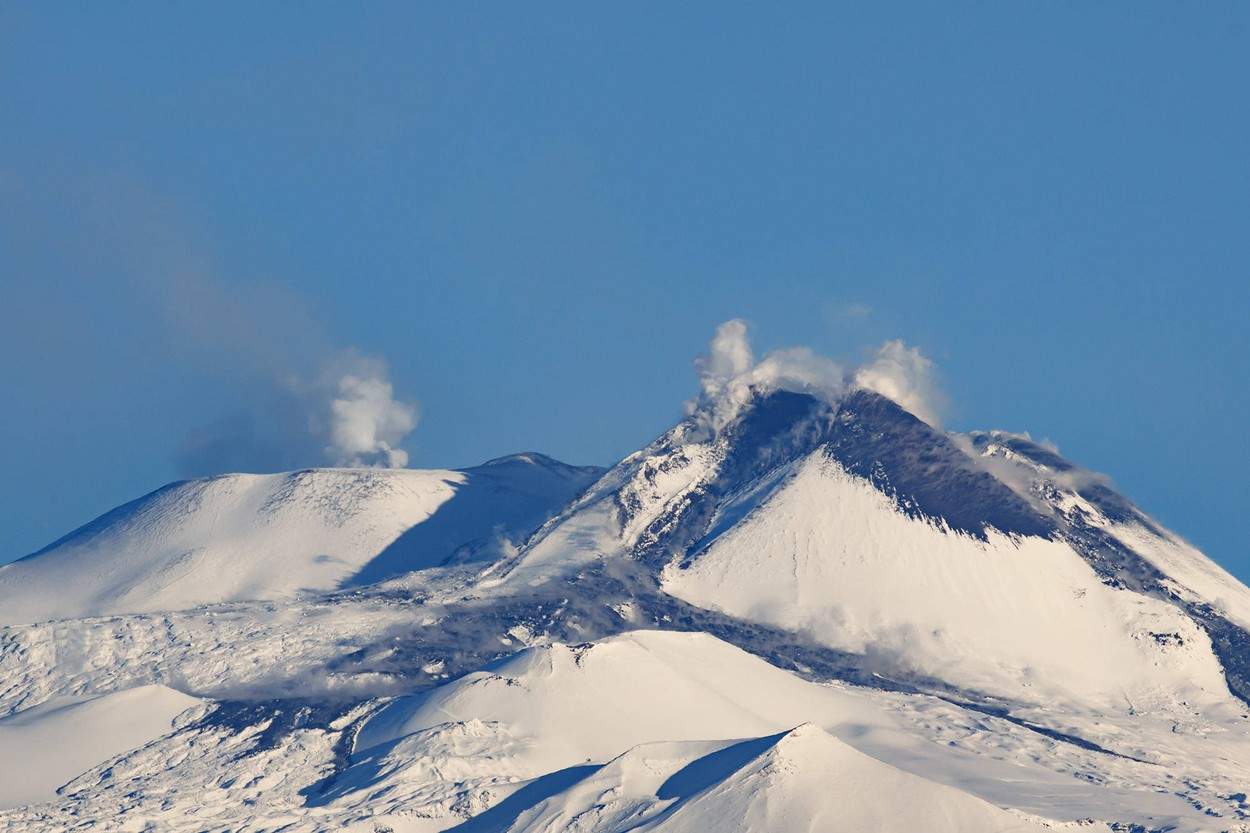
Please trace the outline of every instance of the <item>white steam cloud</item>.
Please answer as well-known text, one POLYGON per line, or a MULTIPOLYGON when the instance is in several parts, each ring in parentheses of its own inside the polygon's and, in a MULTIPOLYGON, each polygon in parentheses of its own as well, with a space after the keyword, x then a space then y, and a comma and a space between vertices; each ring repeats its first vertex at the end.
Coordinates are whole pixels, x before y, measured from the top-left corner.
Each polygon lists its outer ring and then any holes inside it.
POLYGON ((715 431, 734 418, 744 404, 749 402, 754 392, 784 390, 808 393, 831 400, 844 390, 844 372, 838 364, 803 347, 788 348, 769 353, 757 363, 749 341, 747 323, 741 319, 733 319, 719 325, 709 345, 708 353, 696 359, 695 364, 700 379, 701 396, 685 404, 689 414, 700 414, 710 421, 709 428, 715 431))
POLYGON ((408 454, 399 445, 416 426, 418 417, 417 405, 396 400, 383 363, 376 360, 363 361, 359 370, 342 374, 335 384, 333 397, 329 403, 329 445, 325 451, 337 466, 376 466, 399 468, 407 466, 408 454))
POLYGON ((743 319, 732 319, 719 325, 714 336, 710 342, 708 354, 696 358, 695 364, 704 394, 716 397, 737 379, 748 373, 755 364, 753 351, 748 338, 748 326, 743 319))
POLYGON ((938 412, 943 399, 935 383, 933 362, 922 354, 918 348, 906 346, 902 341, 896 339, 881 345, 870 363, 858 369, 854 377, 854 386, 875 391, 893 400, 919 418, 935 426, 939 425, 938 412))
POLYGON ((943 398, 935 383, 933 363, 916 348, 907 346, 900 340, 889 341, 877 349, 870 363, 849 372, 836 362, 805 347, 794 347, 773 351, 757 362, 750 344, 747 323, 741 319, 733 319, 719 325, 706 353, 695 360, 701 388, 700 397, 686 403, 687 413, 701 416, 715 432, 735 417, 754 394, 783 390, 809 394, 834 403, 849 389, 862 388, 872 390, 890 398, 922 420, 936 426, 943 398))

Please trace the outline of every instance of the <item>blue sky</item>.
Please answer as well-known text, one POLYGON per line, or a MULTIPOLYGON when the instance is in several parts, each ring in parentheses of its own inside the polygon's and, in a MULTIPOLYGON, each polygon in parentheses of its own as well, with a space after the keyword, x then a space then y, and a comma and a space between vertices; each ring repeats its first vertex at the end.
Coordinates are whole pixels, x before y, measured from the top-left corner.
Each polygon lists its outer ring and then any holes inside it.
POLYGON ((7 476, 0 479, 0 561, 25 554, 114 505, 189 473, 323 464, 324 454, 301 409, 326 363, 359 354, 385 359, 396 398, 420 402, 421 422, 404 444, 413 466, 465 465, 526 448, 578 462, 609 463, 666 428, 698 385, 690 364, 721 320, 749 319, 759 350, 799 343, 851 364, 887 338, 915 343, 938 363, 950 428, 1001 427, 1052 439, 1071 458, 1110 475, 1130 495, 1242 577, 1250 577, 1244 538, 1250 241, 1250 116, 1244 103, 1250 11, 1241 4, 929 4, 793 5, 780 12, 749 4, 633 4, 617 7, 372 3, 356 9, 339 4, 137 5, 65 9, 0 5, 0 367, 7 476))

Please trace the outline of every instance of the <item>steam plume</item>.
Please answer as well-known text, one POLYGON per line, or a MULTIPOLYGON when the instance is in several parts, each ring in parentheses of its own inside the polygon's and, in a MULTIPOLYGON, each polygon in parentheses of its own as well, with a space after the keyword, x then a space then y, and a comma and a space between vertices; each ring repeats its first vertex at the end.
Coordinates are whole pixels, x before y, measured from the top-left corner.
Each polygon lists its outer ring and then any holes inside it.
POLYGON ((935 382, 933 363, 916 348, 907 346, 900 340, 889 341, 879 347, 870 362, 849 372, 836 362, 805 347, 793 347, 770 352, 757 362, 750 344, 747 323, 741 319, 733 319, 719 325, 706 353, 695 360, 701 391, 698 398, 687 403, 687 412, 703 416, 713 431, 718 429, 733 418, 754 393, 783 390, 810 394, 834 403, 850 388, 870 389, 892 399, 922 420, 937 426, 939 408, 942 398, 935 382))

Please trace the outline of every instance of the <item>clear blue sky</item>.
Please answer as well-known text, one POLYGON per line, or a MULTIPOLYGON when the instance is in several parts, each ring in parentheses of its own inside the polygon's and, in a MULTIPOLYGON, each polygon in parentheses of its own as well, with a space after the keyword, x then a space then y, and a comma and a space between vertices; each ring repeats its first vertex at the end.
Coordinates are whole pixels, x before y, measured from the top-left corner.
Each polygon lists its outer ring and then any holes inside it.
POLYGON ((348 347, 387 359, 398 396, 421 402, 422 420, 407 444, 413 466, 461 465, 528 448, 576 462, 609 463, 668 426, 697 386, 690 364, 718 322, 740 315, 752 321, 760 349, 801 343, 848 362, 887 338, 902 337, 936 359, 950 402, 947 425, 1028 430, 1098 471, 1245 579, 1250 573, 1245 537, 1250 293, 1249 5, 1133 3, 791 5, 780 11, 757 4, 566 4, 124 4, 0 4, 0 366, 5 474, 0 480, 0 561, 27 553, 104 510, 178 477, 220 468, 265 468, 322 463, 274 376, 313 373, 317 358, 348 347))

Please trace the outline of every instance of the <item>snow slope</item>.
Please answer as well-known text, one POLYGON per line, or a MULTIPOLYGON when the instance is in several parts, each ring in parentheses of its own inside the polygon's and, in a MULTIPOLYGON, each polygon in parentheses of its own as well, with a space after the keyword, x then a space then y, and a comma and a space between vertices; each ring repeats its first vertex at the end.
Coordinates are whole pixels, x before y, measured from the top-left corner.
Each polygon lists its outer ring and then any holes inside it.
MULTIPOLYGON (((484 806, 490 793, 497 808, 481 818, 484 829, 553 830, 609 795, 618 805, 605 817, 598 806, 588 830, 615 830, 627 820, 668 825, 674 797, 652 794, 671 775, 731 744, 726 739, 754 738, 753 752, 722 772, 711 761, 706 786, 729 779, 752 758, 768 783, 769 753, 795 725, 813 724, 814 760, 786 766, 782 784, 766 784, 739 818, 765 817, 754 826, 725 828, 706 803, 685 812, 691 829, 791 830, 780 819, 766 817, 771 800, 822 808, 833 829, 853 818, 873 829, 900 829, 920 817, 959 819, 969 830, 1034 829, 993 811, 990 803, 1011 800, 1057 820, 1076 820, 1087 806, 1133 808, 1140 819, 1174 825, 1188 809, 1183 802, 1162 800, 1149 792, 1091 795, 1009 749, 1017 743, 1037 743, 1026 729, 1006 744, 1000 736, 974 754, 960 754, 961 743, 926 739, 915 727, 936 721, 953 726, 965 738, 977 731, 950 717, 948 704, 918 696, 874 693, 863 688, 811 683, 705 633, 632 631, 588 645, 527 648, 492 666, 422 694, 396 699, 366 721, 356 736, 351 765, 330 789, 333 803, 351 807, 364 796, 385 794, 398 805, 438 795, 439 780, 451 779, 484 806), (907 783, 910 810, 864 786, 880 776, 891 787, 907 783), (547 789, 577 782, 571 793, 546 801, 547 789), (1022 796, 1019 784, 1036 785, 1038 796, 1022 796), (871 754, 853 752, 829 734, 871 754)), ((704 788, 681 793, 689 800, 704 788)), ((789 821, 802 830, 800 814, 789 821)), ((456 803, 444 794, 441 807, 456 803)))
POLYGON ((357 737, 357 750, 389 741, 451 721, 481 720, 503 726, 530 739, 543 756, 536 764, 543 771, 558 770, 589 759, 602 762, 638 744, 674 739, 711 740, 769 734, 810 720, 830 725, 846 720, 868 719, 861 703, 834 690, 813 685, 707 634, 654 631, 634 631, 584 646, 553 645, 519 651, 500 663, 431 691, 395 701, 366 724, 357 737))
POLYGON ((298 593, 372 582, 453 559, 494 558, 510 538, 522 539, 596 477, 599 469, 570 467, 535 453, 504 458, 467 470, 317 469, 274 475, 229 475, 172 484, 103 515, 37 553, 0 568, 0 623, 17 623, 128 612, 175 610, 224 601, 289 598, 298 593))
POLYGON ((0 720, 0 759, 4 777, 0 779, 0 809, 53 800, 57 788, 86 770, 170 732, 178 715, 201 703, 198 699, 160 685, 148 685, 101 696, 48 702, 0 720))
POLYGON ((972 690, 1044 704, 1058 700, 1106 709, 1124 706, 1126 698, 1142 708, 1160 698, 1233 707, 1219 663, 1203 630, 1176 607, 1157 599, 1107 587, 1072 548, 1063 541, 992 533, 984 540, 899 512, 891 499, 820 450, 798 462, 767 500, 685 565, 671 565, 664 572, 664 589, 691 603, 808 634, 838 650, 871 655, 877 672, 896 677, 917 673, 972 690), (1162 642, 1151 634, 1176 634, 1162 642))
POLYGON ((1022 833, 1047 829, 1043 824, 1014 815, 953 788, 938 785, 874 760, 810 724, 776 735, 737 741, 647 744, 630 750, 570 787, 522 813, 506 830, 524 833, 559 830, 581 833, 618 833, 650 831, 669 833, 803 833, 814 830, 836 833, 912 833, 918 829, 935 833, 1022 833))
POLYGON ((1129 550, 1159 572, 1170 589, 1187 600, 1209 605, 1244 627, 1250 627, 1250 589, 1170 529, 1166 529, 1110 487, 1108 478, 1083 470, 1059 456, 1057 452, 1022 435, 993 431, 971 433, 967 439, 973 451, 991 466, 991 470, 1027 498, 1086 527, 1104 532, 1115 542, 1129 550))

